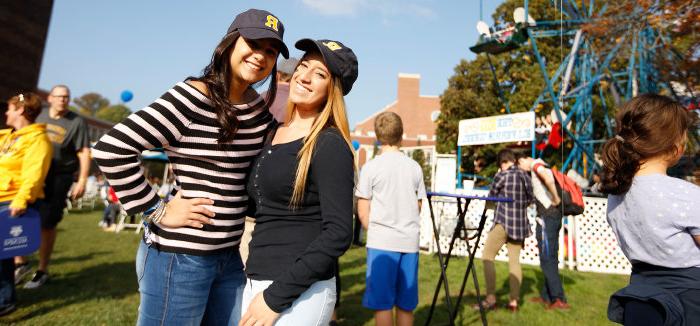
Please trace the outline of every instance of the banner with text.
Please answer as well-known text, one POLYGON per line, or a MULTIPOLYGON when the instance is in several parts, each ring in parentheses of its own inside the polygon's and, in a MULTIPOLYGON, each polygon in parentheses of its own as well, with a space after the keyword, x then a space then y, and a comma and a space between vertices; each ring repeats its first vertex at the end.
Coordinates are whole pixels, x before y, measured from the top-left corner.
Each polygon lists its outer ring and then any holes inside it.
POLYGON ((535 113, 531 111, 527 112, 461 120, 459 124, 458 146, 478 145, 509 142, 526 141, 532 141, 535 136, 535 113))

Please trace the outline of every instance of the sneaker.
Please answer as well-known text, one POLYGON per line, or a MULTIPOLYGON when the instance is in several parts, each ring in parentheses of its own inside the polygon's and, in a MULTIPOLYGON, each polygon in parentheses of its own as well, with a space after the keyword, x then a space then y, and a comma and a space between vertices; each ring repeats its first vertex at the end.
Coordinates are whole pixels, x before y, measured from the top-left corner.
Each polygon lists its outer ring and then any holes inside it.
POLYGON ((15 281, 15 285, 18 285, 31 271, 31 269, 28 263, 23 263, 25 264, 17 265, 15 268, 14 275, 15 281))
POLYGON ((567 303, 559 299, 554 300, 551 304, 547 306, 547 309, 552 309, 567 310, 571 308, 571 306, 567 303))
POLYGON ((25 290, 26 289, 33 289, 37 288, 41 286, 47 282, 50 276, 46 273, 38 270, 34 275, 32 279, 24 285, 25 290))
POLYGON ((14 304, 10 304, 2 307, 0 307, 0 316, 4 316, 9 314, 15 311, 16 309, 16 305, 14 304))

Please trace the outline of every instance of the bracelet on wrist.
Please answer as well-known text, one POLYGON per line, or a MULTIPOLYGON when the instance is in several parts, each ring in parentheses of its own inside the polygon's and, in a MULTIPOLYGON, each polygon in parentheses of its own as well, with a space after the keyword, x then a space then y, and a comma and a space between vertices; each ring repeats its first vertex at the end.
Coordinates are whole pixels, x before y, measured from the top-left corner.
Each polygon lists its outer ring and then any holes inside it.
POLYGON ((146 220, 150 222, 159 222, 162 218, 164 214, 165 204, 162 200, 158 200, 160 201, 153 207, 146 212, 146 220))
POLYGON ((157 216, 154 217, 153 221, 156 223, 160 223, 166 213, 166 206, 164 203, 161 207, 160 211, 158 212, 157 216))

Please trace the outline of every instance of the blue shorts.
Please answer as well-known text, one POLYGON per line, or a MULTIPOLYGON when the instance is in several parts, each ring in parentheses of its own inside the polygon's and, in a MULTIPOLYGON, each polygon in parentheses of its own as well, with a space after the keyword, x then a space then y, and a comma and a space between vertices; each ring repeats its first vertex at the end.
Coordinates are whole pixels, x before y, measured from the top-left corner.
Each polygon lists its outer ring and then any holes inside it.
POLYGON ((367 258, 366 289, 364 294, 362 303, 364 307, 374 310, 389 310, 396 306, 401 309, 407 311, 411 311, 415 309, 418 303, 418 253, 402 253, 371 248, 367 248, 367 258))

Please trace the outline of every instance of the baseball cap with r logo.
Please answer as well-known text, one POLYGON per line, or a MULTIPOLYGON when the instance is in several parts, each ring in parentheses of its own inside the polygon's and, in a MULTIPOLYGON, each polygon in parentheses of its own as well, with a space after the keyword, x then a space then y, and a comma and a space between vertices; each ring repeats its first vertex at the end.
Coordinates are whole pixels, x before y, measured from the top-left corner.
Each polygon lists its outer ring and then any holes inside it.
POLYGON ((280 20, 269 12, 264 10, 250 9, 237 15, 227 31, 227 34, 232 32, 237 31, 246 39, 258 39, 269 38, 278 40, 280 52, 284 58, 289 58, 289 52, 287 46, 283 43, 284 26, 280 20))

